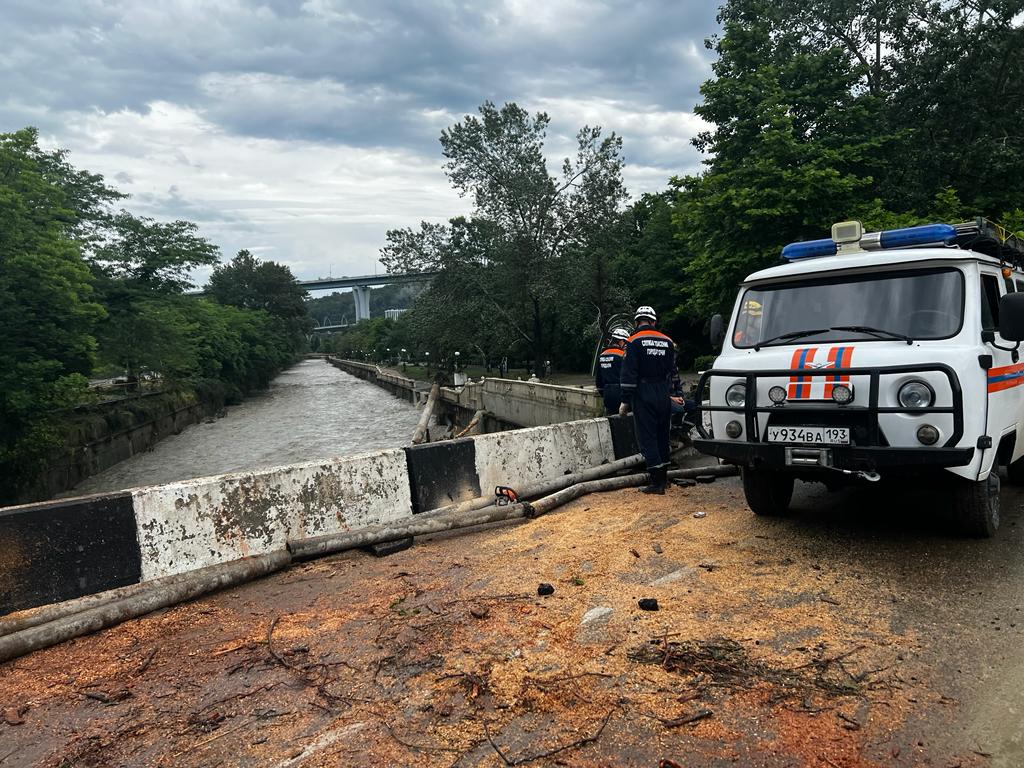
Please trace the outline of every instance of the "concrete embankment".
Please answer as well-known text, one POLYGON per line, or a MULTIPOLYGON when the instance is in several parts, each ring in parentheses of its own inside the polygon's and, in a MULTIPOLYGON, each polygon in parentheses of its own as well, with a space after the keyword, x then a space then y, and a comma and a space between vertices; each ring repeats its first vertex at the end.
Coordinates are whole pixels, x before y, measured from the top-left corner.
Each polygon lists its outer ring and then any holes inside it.
MULTIPOLYGON (((466 426, 478 412, 484 411, 484 423, 480 431, 489 432, 512 428, 540 426, 600 416, 604 413, 603 403, 597 390, 497 378, 485 378, 480 382, 470 383, 460 387, 442 387, 441 392, 441 407, 438 421, 442 424, 466 426)), ((427 385, 368 364, 334 358, 328 358, 331 364, 346 372, 378 385, 395 395, 415 402, 419 392, 429 389, 427 385)))
POLYGON ((498 433, 239 474, 228 474, 102 495, 0 509, 0 615, 23 610, 286 549, 288 542, 368 526, 394 523, 435 508, 489 494, 496 485, 519 487, 589 468, 636 453, 631 422, 598 418, 543 427, 498 433))
POLYGON ((19 501, 28 502, 51 498, 73 488, 87 478, 139 453, 150 450, 156 443, 214 414, 223 407, 223 399, 199 391, 179 390, 170 392, 152 393, 82 409, 69 414, 61 423, 64 445, 41 469, 35 482, 20 496, 19 501))

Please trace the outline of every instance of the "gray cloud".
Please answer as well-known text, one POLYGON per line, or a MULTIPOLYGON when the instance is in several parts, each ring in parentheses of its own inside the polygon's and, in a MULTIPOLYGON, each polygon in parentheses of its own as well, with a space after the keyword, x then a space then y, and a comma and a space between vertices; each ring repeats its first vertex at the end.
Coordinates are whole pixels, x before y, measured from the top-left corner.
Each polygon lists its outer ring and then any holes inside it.
MULTIPOLYGON (((399 181, 402 177, 385 158, 418 163, 415 183, 442 186, 438 137, 441 130, 488 99, 548 111, 552 117, 552 150, 568 152, 568 139, 583 122, 603 125, 623 135, 632 180, 645 189, 654 177, 695 170, 700 159, 687 141, 701 126, 690 114, 709 71, 702 39, 715 31, 713 6, 696 0, 508 0, 478 4, 457 0, 261 0, 169 0, 159 3, 123 0, 5 0, 0 9, 5 44, 0 56, 0 131, 35 124, 55 143, 72 148, 72 161, 115 177, 149 213, 185 211, 197 219, 234 227, 239 236, 255 214, 226 205, 217 183, 255 185, 250 166, 266 153, 293 156, 295 146, 336 149, 348 174, 360 176, 348 163, 364 155, 372 172, 399 181), (250 152, 245 158, 230 149, 232 136, 250 152), (175 197, 166 191, 181 180, 175 197)), ((267 177, 266 199, 287 204, 291 192, 267 177)), ((386 227, 434 213, 399 209, 392 222, 379 225, 378 243, 386 227)), ((281 257, 282 240, 269 247, 281 257)), ((386 190, 373 193, 387 205, 386 190)), ((256 190, 236 197, 254 200, 256 190)), ((361 230, 352 242, 367 242, 361 230)))

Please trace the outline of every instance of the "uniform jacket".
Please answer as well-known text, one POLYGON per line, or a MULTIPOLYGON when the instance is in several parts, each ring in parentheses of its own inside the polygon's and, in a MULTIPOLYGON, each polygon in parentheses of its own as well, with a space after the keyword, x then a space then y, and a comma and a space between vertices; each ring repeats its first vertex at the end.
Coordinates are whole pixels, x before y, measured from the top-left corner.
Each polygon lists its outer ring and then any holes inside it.
POLYGON ((599 392, 603 392, 604 388, 609 385, 619 386, 620 380, 620 373, 624 354, 624 350, 614 347, 609 347, 602 352, 598 358, 598 362, 595 373, 595 383, 599 392))
POLYGON ((638 386, 651 381, 662 381, 667 385, 671 377, 675 372, 675 354, 672 340, 666 335, 650 327, 644 327, 633 334, 628 340, 623 361, 620 380, 623 401, 629 403, 638 386))

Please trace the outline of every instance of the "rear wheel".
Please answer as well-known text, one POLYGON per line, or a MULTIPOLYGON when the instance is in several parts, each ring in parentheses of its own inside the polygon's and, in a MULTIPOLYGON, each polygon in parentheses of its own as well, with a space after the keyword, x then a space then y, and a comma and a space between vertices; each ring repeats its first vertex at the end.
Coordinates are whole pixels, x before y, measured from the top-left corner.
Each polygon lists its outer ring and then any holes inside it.
POLYGON ((743 468, 742 473, 743 486, 747 504, 754 513, 760 516, 775 516, 785 514, 788 510, 792 497, 794 486, 794 477, 784 473, 761 469, 743 468))
POLYGON ((964 534, 976 538, 987 538, 993 536, 999 527, 1000 517, 1000 479, 994 467, 986 480, 977 481, 955 480, 953 496, 954 513, 964 534))

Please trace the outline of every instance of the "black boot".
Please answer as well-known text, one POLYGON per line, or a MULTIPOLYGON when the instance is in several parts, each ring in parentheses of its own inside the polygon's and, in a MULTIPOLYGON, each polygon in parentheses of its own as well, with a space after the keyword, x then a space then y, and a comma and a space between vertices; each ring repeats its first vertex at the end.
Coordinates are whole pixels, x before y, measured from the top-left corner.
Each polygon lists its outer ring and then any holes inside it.
POLYGON ((641 493, 650 494, 664 495, 666 487, 667 471, 666 467, 650 468, 649 473, 651 483, 647 486, 641 489, 641 493))

